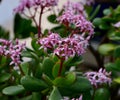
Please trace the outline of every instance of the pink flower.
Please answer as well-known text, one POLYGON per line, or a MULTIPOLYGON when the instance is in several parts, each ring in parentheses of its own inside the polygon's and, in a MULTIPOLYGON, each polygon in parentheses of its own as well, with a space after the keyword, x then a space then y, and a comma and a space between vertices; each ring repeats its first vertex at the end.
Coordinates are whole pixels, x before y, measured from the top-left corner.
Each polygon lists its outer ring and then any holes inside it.
POLYGON ((115 24, 113 26, 117 28, 120 28, 120 21, 115 24))
POLYGON ((85 73, 85 75, 91 83, 93 85, 97 87, 97 86, 102 84, 104 83, 108 84, 106 83, 111 84, 112 81, 110 77, 111 73, 112 72, 107 73, 109 72, 106 72, 106 70, 101 68, 98 72, 89 72, 85 73))
POLYGON ((80 56, 81 55, 86 52, 85 51, 85 50, 88 44, 88 41, 84 39, 81 35, 74 35, 71 37, 61 39, 61 41, 59 43, 58 47, 54 50, 54 54, 58 55, 60 57, 65 57, 63 58, 68 59, 68 57, 74 57, 76 55, 80 56))
POLYGON ((34 0, 35 4, 38 5, 45 7, 54 6, 56 6, 58 2, 58 0, 34 0))
POLYGON ((35 3, 31 0, 21 0, 19 6, 14 9, 14 12, 17 13, 22 13, 23 12, 25 8, 29 8, 33 6, 34 4, 35 3))
POLYGON ((61 16, 57 18, 58 21, 68 27, 70 27, 70 26, 72 23, 75 27, 74 31, 75 30, 79 31, 76 33, 85 33, 91 36, 92 34, 93 36, 94 32, 93 26, 91 22, 87 20, 86 19, 82 14, 75 14, 71 11, 69 10, 65 12, 64 12, 61 16))
POLYGON ((25 50, 25 43, 21 44, 20 44, 18 40, 15 41, 15 43, 13 43, 10 41, 2 39, 0 39, 0 54, 1 56, 5 56, 9 58, 11 58, 12 62, 11 60, 10 65, 11 65, 15 64, 13 65, 18 66, 20 63, 21 62, 20 59, 21 52, 22 52, 24 48, 25 50))
POLYGON ((59 42, 59 40, 62 38, 56 33, 50 33, 50 35, 39 40, 38 39, 38 44, 40 44, 42 49, 43 47, 45 51, 48 49, 54 49, 55 47, 59 42))
POLYGON ((63 8, 65 12, 68 11, 72 11, 74 15, 75 14, 83 14, 84 10, 84 7, 82 3, 80 2, 74 2, 68 1, 64 6, 63 8))

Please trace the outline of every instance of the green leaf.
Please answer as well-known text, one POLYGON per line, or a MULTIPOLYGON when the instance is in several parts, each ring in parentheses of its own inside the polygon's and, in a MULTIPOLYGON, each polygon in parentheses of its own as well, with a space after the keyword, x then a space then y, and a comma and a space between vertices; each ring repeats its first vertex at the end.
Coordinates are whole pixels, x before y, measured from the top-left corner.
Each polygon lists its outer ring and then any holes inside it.
POLYGON ((116 58, 120 58, 120 46, 118 46, 114 51, 114 57, 116 58))
POLYGON ((4 73, 0 75, 0 83, 2 83, 10 79, 11 75, 12 74, 6 73, 4 73))
POLYGON ((96 26, 98 26, 103 23, 102 19, 100 18, 96 18, 93 20, 93 24, 96 26))
POLYGON ((76 76, 75 73, 71 72, 70 72, 64 77, 57 77, 53 82, 55 86, 64 87, 72 85, 75 81, 76 80, 76 76))
POLYGON ((108 37, 110 40, 119 41, 120 39, 120 32, 118 31, 112 30, 114 31, 109 32, 108 37))
POLYGON ((52 70, 54 65, 54 63, 50 58, 46 57, 47 58, 44 58, 42 65, 42 69, 45 74, 51 78, 53 78, 52 74, 52 70))
POLYGON ((103 30, 108 30, 110 27, 108 23, 104 22, 103 23, 99 25, 99 28, 103 30))
POLYGON ((107 43, 109 44, 103 44, 99 46, 98 50, 100 54, 105 55, 111 55, 115 49, 117 47, 115 46, 117 45, 113 44, 107 43))
POLYGON ((112 13, 110 9, 108 8, 109 9, 105 9, 103 12, 104 15, 107 16, 111 14, 112 13))
POLYGON ((28 75, 29 71, 29 63, 27 62, 24 63, 23 64, 22 62, 21 67, 25 75, 28 75))
POLYGON ((41 46, 37 43, 37 39, 32 39, 31 43, 32 47, 35 51, 38 51, 40 47, 41 46))
POLYGON ((67 87, 68 89, 76 93, 84 92, 90 90, 92 88, 91 83, 88 81, 89 80, 83 77, 78 77, 74 83, 75 84, 73 84, 69 87, 67 87))
POLYGON ((32 21, 21 17, 19 14, 17 14, 15 15, 14 24, 14 28, 15 38, 25 38, 29 37, 31 32, 33 33, 37 33, 37 28, 32 26, 32 21))
POLYGON ((35 77, 40 78, 41 78, 42 74, 42 64, 40 64, 42 63, 38 64, 37 69, 36 67, 35 77))
POLYGON ((11 86, 4 88, 2 92, 4 93, 2 94, 9 95, 16 95, 24 92, 25 89, 24 88, 22 85, 19 85, 15 86, 11 86))
POLYGON ((50 95, 48 100, 62 100, 62 97, 58 89, 56 89, 58 88, 54 86, 52 91, 50 95))
POLYGON ((26 90, 33 91, 40 91, 45 89, 46 87, 47 89, 47 84, 45 82, 34 77, 26 76, 25 76, 21 78, 21 83, 24 87, 26 90))
POLYGON ((98 5, 95 9, 91 16, 90 15, 90 20, 93 20, 98 13, 100 9, 101 5, 98 5))
POLYGON ((41 97, 40 93, 36 92, 33 92, 32 95, 32 100, 42 100, 41 97))
POLYGON ((116 78, 113 80, 113 81, 119 84, 120 84, 120 77, 116 78))
POLYGON ((52 73, 53 77, 56 78, 58 75, 60 67, 60 61, 56 62, 57 63, 53 66, 52 73))
POLYGON ((48 16, 48 18, 47 18, 49 22, 54 23, 52 24, 57 24, 56 18, 57 18, 55 14, 51 14, 53 15, 48 16))
POLYGON ((0 25, 0 38, 9 39, 9 32, 2 27, 0 25))
POLYGON ((94 100, 110 100, 110 93, 108 89, 106 88, 101 88, 97 90, 96 90, 94 98, 94 100))

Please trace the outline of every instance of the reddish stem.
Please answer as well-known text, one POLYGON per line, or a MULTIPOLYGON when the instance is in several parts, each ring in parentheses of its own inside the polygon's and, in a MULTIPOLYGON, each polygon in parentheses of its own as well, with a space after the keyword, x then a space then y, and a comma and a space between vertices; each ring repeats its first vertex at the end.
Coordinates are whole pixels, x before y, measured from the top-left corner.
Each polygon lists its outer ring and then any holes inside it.
POLYGON ((41 34, 41 24, 42 16, 44 8, 42 5, 40 14, 39 18, 39 22, 38 29, 38 38, 40 38, 41 34))
POLYGON ((65 59, 63 58, 61 58, 60 61, 60 66, 58 74, 58 76, 61 76, 62 71, 63 67, 63 64, 65 59))

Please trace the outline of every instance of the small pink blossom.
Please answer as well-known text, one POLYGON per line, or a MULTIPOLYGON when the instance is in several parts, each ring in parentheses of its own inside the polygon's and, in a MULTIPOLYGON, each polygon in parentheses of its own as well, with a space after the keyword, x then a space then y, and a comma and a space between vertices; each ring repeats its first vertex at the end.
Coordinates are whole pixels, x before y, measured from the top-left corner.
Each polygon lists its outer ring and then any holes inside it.
POLYGON ((15 64, 13 65, 18 66, 20 63, 21 62, 20 59, 21 52, 22 52, 24 48, 25 50, 25 43, 21 44, 20 44, 18 40, 16 39, 15 43, 12 43, 12 41, 4 40, 5 39, 0 39, 0 54, 1 56, 5 56, 9 58, 11 58, 12 62, 11 60, 10 65, 11 65, 15 64))
POLYGON ((65 12, 59 17, 56 19, 61 23, 62 23, 67 26, 70 27, 71 24, 75 25, 75 30, 79 30, 78 33, 81 32, 81 33, 85 33, 89 35, 93 35, 94 33, 94 31, 93 26, 91 22, 87 20, 86 19, 83 15, 79 14, 76 15, 72 13, 72 12, 68 10, 68 11, 65 12))
POLYGON ((38 44, 40 44, 42 49, 43 47, 45 51, 48 49, 54 49, 55 47, 59 42, 59 40, 62 38, 56 33, 50 33, 50 35, 39 40, 38 39, 38 44))
POLYGON ((21 0, 19 5, 17 5, 19 6, 14 9, 15 14, 16 13, 22 13, 23 12, 25 8, 29 8, 33 6, 34 4, 35 3, 31 0, 21 0))
POLYGON ((104 83, 108 84, 106 83, 111 84, 112 81, 110 77, 111 73, 112 72, 107 73, 109 72, 106 72, 106 70, 101 68, 98 72, 89 72, 85 73, 85 75, 91 83, 93 85, 97 87, 97 86, 102 84, 104 83))
POLYGON ((76 55, 80 56, 81 55, 86 52, 85 51, 85 50, 88 44, 88 41, 84 39, 81 35, 74 35, 71 37, 61 39, 61 41, 59 43, 58 47, 54 50, 54 54, 58 55, 60 57, 65 57, 63 58, 68 59, 68 57, 74 57, 76 55))
POLYGON ((120 21, 116 23, 113 25, 113 26, 117 28, 120 28, 120 21))
POLYGON ((74 15, 75 14, 83 14, 84 10, 84 5, 80 2, 74 2, 68 1, 64 6, 63 8, 65 12, 68 11, 72 11, 74 15))

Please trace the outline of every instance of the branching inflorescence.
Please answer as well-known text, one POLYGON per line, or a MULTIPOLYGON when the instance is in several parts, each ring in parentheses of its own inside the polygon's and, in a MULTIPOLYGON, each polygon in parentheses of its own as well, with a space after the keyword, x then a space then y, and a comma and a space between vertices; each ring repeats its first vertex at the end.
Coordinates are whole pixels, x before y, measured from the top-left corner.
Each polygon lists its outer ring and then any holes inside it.
POLYGON ((10 65, 14 65, 17 66, 21 63, 20 58, 21 53, 25 48, 25 43, 21 44, 20 44, 18 40, 16 39, 15 43, 12 43, 12 41, 4 40, 5 39, 0 39, 0 56, 5 56, 9 58, 11 58, 12 61, 11 61, 10 65))

